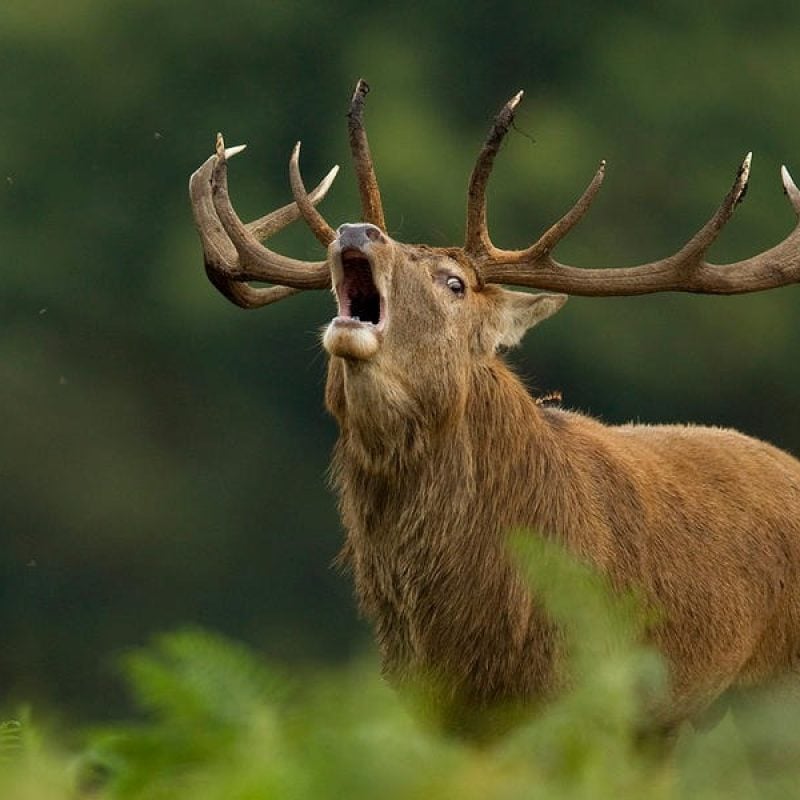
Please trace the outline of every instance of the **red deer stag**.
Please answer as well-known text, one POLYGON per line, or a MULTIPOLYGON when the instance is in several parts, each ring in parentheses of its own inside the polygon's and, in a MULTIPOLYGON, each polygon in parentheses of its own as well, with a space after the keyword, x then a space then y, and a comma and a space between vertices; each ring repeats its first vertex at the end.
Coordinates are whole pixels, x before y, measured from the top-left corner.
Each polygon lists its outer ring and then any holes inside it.
MULTIPOLYGON (((230 203, 227 181, 228 159, 242 148, 226 149, 219 135, 215 153, 190 178, 190 194, 210 280, 231 301, 244 308, 260 307, 305 289, 332 289, 339 308, 321 340, 329 356, 325 403, 341 428, 332 470, 346 537, 340 560, 351 569, 361 610, 373 624, 387 674, 398 684, 420 674, 437 675, 446 688, 436 698, 443 721, 469 732, 510 704, 528 705, 558 688, 557 633, 533 600, 507 552, 509 531, 518 527, 544 533, 608 576, 614 587, 634 588, 661 611, 650 635, 670 669, 670 699, 652 712, 652 721, 664 730, 699 717, 730 690, 800 675, 800 462, 776 448, 731 430, 690 426, 605 425, 589 417, 536 403, 497 352, 519 342, 526 330, 557 312, 570 294, 589 296, 633 295, 664 291, 728 294, 759 291, 800 281, 800 225, 777 247, 725 267, 709 264, 704 257, 744 194, 751 160, 748 154, 728 195, 708 223, 673 256, 636 267, 585 269, 555 261, 551 251, 585 214, 604 179, 603 164, 575 206, 526 250, 512 251, 495 248, 487 230, 485 193, 491 167, 523 93, 516 95, 497 115, 469 181, 465 244, 446 248, 404 244, 389 237, 362 119, 367 85, 359 81, 349 111, 349 135, 360 188, 363 222, 331 228, 316 209, 335 173, 307 195, 299 173, 297 144, 289 162, 294 203, 244 225, 230 203), (325 260, 311 263, 278 255, 260 242, 301 215, 328 253, 325 260), (501 283, 559 292, 534 294, 504 289, 501 283)), ((800 217, 800 192, 783 168, 785 192, 800 217)))

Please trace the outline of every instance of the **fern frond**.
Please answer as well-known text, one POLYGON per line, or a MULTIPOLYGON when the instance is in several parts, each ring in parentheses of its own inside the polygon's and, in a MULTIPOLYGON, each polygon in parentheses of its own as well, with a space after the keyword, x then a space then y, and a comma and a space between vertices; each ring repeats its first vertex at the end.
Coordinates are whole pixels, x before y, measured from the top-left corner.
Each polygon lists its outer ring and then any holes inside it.
POLYGON ((23 748, 23 726, 21 722, 17 720, 7 720, 0 723, 0 762, 8 762, 19 756, 23 748))

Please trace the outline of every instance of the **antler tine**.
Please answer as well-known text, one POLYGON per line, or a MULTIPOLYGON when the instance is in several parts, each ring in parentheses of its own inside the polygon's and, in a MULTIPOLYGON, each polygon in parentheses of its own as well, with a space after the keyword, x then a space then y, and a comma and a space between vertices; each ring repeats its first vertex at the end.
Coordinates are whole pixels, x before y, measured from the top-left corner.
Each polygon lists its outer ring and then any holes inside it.
POLYGON ((786 194, 790 201, 796 214, 800 217, 800 191, 793 180, 788 170, 785 166, 781 166, 781 176, 785 194, 786 194))
POLYGON ((213 166, 211 180, 213 204, 222 227, 232 243, 238 255, 238 265, 232 268, 230 277, 235 280, 259 280, 299 289, 316 289, 330 287, 330 273, 326 262, 305 262, 280 255, 262 245, 240 220, 230 201, 227 184, 227 159, 222 134, 217 135, 216 159, 213 166))
POLYGON ((699 264, 707 251, 717 238, 725 225, 729 221, 735 210, 746 194, 752 160, 752 152, 748 152, 738 170, 732 186, 728 193, 714 214, 709 220, 673 258, 685 264, 685 269, 691 269, 695 264, 699 264))
POLYGON ((336 233, 312 204, 305 188, 299 168, 299 155, 301 144, 298 140, 293 150, 290 160, 290 183, 295 202, 304 219, 318 240, 326 247, 336 238, 336 233))
MULTIPOLYGON (((520 260, 519 253, 498 251, 477 263, 485 280, 586 296, 624 296, 667 291, 679 291, 718 294, 735 294, 759 291, 800 282, 800 192, 785 167, 781 171, 784 189, 799 220, 794 229, 782 242, 770 249, 745 260, 725 265, 715 265, 705 261, 705 255, 745 195, 752 155, 748 153, 738 171, 732 187, 713 216, 677 253, 661 260, 638 266, 618 268, 578 268, 557 263, 546 250, 533 253, 526 260, 520 260)), ((592 190, 590 186, 576 209, 592 190)))
POLYGON ((469 184, 464 251, 469 255, 478 256, 491 253, 494 249, 488 234, 486 208, 486 189, 495 158, 505 136, 512 123, 516 109, 523 97, 523 91, 520 91, 505 104, 496 117, 474 167, 469 184))
MULTIPOLYGON (((214 286, 233 303, 243 308, 258 308, 302 291, 284 286, 262 287, 253 287, 234 277, 239 272, 238 253, 223 229, 213 203, 211 180, 217 156, 212 154, 191 176, 189 183, 190 197, 195 224, 201 239, 207 275, 214 286)), ((246 225, 247 230, 260 242, 300 218, 301 214, 296 203, 291 202, 246 225)), ((332 184, 338 169, 334 167, 308 196, 311 203, 316 204, 324 198, 332 184)), ((244 145, 226 149, 225 158, 230 158, 243 150, 244 145)))
POLYGON ((511 262, 524 262, 536 259, 552 251, 557 244, 575 227, 586 214, 602 185, 605 176, 606 162, 603 160, 588 186, 573 207, 557 222, 553 225, 530 247, 524 250, 516 251, 501 251, 493 248, 492 258, 496 261, 500 259, 511 262))
POLYGON ((365 99, 371 88, 363 79, 359 79, 353 93, 348 113, 348 126, 350 146, 354 161, 361 200, 363 221, 374 224, 385 232, 386 225, 379 188, 373 165, 366 133, 363 122, 363 114, 365 99))
MULTIPOLYGON (((291 202, 258 219, 246 224, 247 228, 259 241, 263 241, 303 216, 296 202, 291 202)), ((318 204, 326 195, 338 173, 339 169, 338 165, 333 167, 314 189, 307 195, 312 205, 318 204)))

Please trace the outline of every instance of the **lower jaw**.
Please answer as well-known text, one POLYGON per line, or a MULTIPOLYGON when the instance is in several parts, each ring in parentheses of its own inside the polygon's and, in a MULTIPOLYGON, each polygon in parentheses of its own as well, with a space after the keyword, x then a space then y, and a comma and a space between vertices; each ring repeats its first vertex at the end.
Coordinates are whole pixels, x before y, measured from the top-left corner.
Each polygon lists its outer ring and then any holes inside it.
POLYGON ((365 361, 371 359, 378 351, 380 344, 380 335, 378 330, 374 327, 356 323, 349 323, 334 319, 327 328, 323 336, 323 346, 330 355, 353 360, 365 361))

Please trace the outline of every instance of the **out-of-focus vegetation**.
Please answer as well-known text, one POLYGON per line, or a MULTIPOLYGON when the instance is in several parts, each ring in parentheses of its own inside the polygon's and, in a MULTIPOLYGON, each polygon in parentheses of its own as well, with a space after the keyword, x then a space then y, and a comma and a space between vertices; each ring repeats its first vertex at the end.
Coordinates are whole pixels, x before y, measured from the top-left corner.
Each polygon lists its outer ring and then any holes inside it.
MULTIPOLYGON (((31 701, 83 718, 118 714, 127 706, 112 667, 114 652, 147 641, 154 632, 195 624, 243 640, 277 662, 301 666, 347 657, 363 647, 347 584, 327 568, 340 543, 339 523, 324 476, 335 427, 322 411, 324 368, 316 332, 333 311, 330 297, 315 292, 249 315, 230 307, 206 282, 186 198, 187 175, 211 153, 215 131, 251 146, 232 166, 232 193, 243 216, 253 217, 289 198, 286 162, 293 142, 302 137, 305 176, 310 185, 336 161, 344 168, 322 210, 333 225, 358 217, 358 199, 348 159, 344 112, 357 76, 373 84, 366 116, 392 234, 398 238, 441 244, 461 241, 466 179, 494 112, 519 87, 527 91, 516 127, 496 165, 490 195, 493 234, 499 245, 525 245, 569 207, 604 157, 610 162, 606 184, 591 213, 557 254, 580 265, 645 261, 676 249, 712 213, 746 151, 755 150, 752 189, 712 256, 721 261, 743 257, 778 240, 793 223, 777 177, 781 161, 800 174, 799 4, 777 0, 766 10, 746 0, 732 0, 721 7, 683 0, 658 5, 624 2, 462 4, 433 0, 396 6, 342 0, 255 3, 231 0, 217 12, 184 0, 162 3, 134 0, 0 2, 0 475, 0 705, 31 701)), ((690 420, 738 427, 800 454, 798 288, 732 299, 673 296, 611 300, 572 300, 556 319, 536 331, 514 360, 533 386, 563 390, 566 403, 614 421, 690 420)), ((277 248, 299 257, 320 257, 319 245, 300 225, 275 239, 277 248)))
POLYGON ((797 707, 754 707, 742 718, 740 731, 728 720, 704 737, 685 730, 671 755, 643 750, 638 732, 642 698, 659 691, 664 678, 656 657, 634 645, 642 624, 631 603, 610 598, 600 581, 553 550, 531 541, 522 550, 532 584, 566 631, 574 689, 503 738, 481 747, 442 735, 419 724, 418 719, 379 679, 373 662, 357 663, 346 670, 289 678, 283 669, 268 668, 260 657, 240 645, 197 630, 159 637, 150 647, 130 652, 123 660, 124 671, 141 714, 138 721, 94 730, 83 736, 85 744, 68 755, 29 721, 9 726, 9 737, 0 732, 0 796, 23 800, 91 797, 147 800, 283 798, 466 798, 648 798, 739 799, 794 796, 800 772, 792 724, 797 707), (746 759, 752 752, 763 776, 756 782, 746 759))

